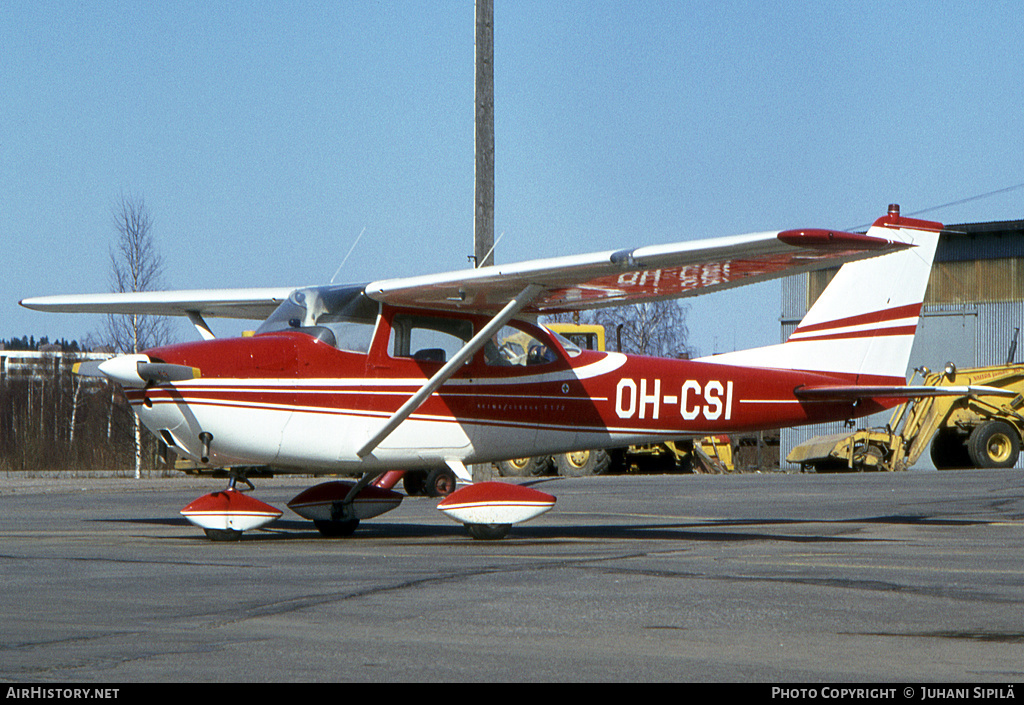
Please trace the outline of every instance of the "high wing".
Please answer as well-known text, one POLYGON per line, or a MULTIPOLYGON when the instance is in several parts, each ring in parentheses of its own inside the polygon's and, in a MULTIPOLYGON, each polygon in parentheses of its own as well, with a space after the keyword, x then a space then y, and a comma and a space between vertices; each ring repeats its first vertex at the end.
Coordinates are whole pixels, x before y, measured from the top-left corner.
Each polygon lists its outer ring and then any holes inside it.
POLYGON ((184 316, 200 315, 206 317, 246 319, 264 319, 272 313, 281 302, 287 298, 294 288, 250 288, 246 289, 219 289, 139 292, 49 296, 29 298, 21 301, 21 305, 34 310, 73 313, 134 314, 141 315, 184 316))
POLYGON ((366 293, 372 298, 393 305, 495 313, 526 287, 534 284, 543 290, 522 311, 535 314, 622 305, 702 294, 841 264, 909 246, 903 243, 868 235, 816 229, 767 232, 679 243, 498 265, 443 274, 376 281, 366 286, 366 293))
MULTIPOLYGON (((767 232, 538 260, 440 274, 375 281, 364 289, 372 299, 395 305, 496 314, 529 286, 540 292, 522 309, 522 313, 541 313, 604 307, 701 294, 849 262, 909 246, 903 243, 869 235, 814 229, 767 232)), ((295 290, 289 288, 218 289, 48 296, 24 299, 20 304, 34 310, 57 312, 187 316, 203 331, 203 317, 264 319, 295 290)))

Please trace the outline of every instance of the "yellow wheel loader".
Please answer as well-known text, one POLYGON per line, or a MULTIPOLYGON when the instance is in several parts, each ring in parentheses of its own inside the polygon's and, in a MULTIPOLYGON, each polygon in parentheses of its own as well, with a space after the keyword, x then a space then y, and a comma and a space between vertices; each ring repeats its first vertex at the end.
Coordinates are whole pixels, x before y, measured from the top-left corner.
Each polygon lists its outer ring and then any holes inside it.
POLYGON ((801 465, 802 469, 820 472, 851 471, 901 471, 913 466, 928 447, 932 461, 937 469, 1015 467, 1019 456, 1024 428, 1024 364, 1011 364, 958 370, 951 363, 941 372, 923 371, 923 384, 929 386, 981 386, 1003 390, 1004 395, 973 394, 925 397, 907 402, 895 408, 889 423, 884 429, 862 429, 853 433, 815 437, 793 448, 786 458, 788 462, 801 465))

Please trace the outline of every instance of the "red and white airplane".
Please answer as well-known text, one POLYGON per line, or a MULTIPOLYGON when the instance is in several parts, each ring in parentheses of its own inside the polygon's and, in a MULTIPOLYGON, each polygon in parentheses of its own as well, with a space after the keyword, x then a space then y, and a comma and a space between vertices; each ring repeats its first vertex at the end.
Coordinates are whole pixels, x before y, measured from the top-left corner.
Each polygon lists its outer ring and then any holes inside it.
MULTIPOLYGON (((403 495, 390 490, 399 471, 448 469, 470 483, 466 465, 520 457, 848 419, 874 413, 910 396, 934 393, 936 388, 908 388, 904 377, 941 224, 902 217, 895 205, 864 234, 816 229, 770 232, 493 266, 438 275, 294 289, 217 290, 59 296, 25 299, 22 306, 45 311, 188 316, 204 339, 113 358, 98 365, 98 372, 122 384, 139 419, 177 453, 213 466, 262 465, 305 473, 362 473, 359 482, 331 482, 308 489, 288 505, 327 535, 350 534, 359 521, 395 507, 403 495), (692 360, 664 359, 582 350, 535 322, 543 314, 701 294, 838 264, 845 263, 786 343, 692 360), (253 337, 216 339, 206 323, 207 317, 266 318, 253 337)), ((475 538, 501 537, 513 525, 550 508, 555 498, 530 488, 491 482, 467 486, 444 499, 438 508, 467 525, 475 538)), ((280 516, 282 512, 233 488, 206 495, 181 511, 214 538, 233 538, 280 516)))

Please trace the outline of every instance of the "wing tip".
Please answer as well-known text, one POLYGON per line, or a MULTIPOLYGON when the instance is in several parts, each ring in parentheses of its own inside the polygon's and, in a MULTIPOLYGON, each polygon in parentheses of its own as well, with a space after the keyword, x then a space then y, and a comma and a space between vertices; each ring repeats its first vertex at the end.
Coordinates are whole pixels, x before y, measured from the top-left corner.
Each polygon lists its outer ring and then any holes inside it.
POLYGON ((816 249, 823 249, 846 248, 858 250, 878 250, 894 248, 903 248, 910 245, 870 235, 843 231, 811 228, 780 231, 776 237, 785 244, 797 247, 806 247, 816 249))

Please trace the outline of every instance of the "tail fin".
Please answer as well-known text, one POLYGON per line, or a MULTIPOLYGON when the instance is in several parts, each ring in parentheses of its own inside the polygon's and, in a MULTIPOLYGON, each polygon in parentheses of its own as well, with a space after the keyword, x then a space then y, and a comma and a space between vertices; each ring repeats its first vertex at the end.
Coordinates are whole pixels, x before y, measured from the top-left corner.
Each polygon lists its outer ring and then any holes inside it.
POLYGON ((850 263, 842 267, 784 344, 704 358, 709 362, 820 372, 838 375, 858 384, 903 384, 942 224, 900 217, 898 206, 890 206, 889 214, 875 222, 867 234, 909 243, 911 247, 891 254, 850 263))

